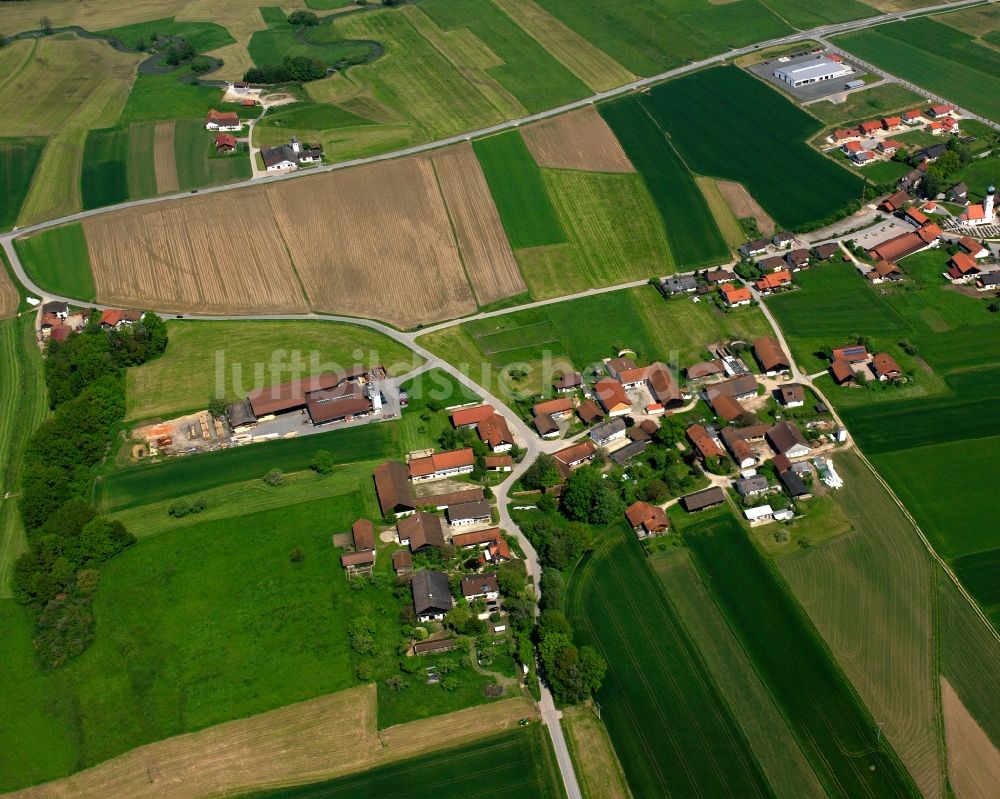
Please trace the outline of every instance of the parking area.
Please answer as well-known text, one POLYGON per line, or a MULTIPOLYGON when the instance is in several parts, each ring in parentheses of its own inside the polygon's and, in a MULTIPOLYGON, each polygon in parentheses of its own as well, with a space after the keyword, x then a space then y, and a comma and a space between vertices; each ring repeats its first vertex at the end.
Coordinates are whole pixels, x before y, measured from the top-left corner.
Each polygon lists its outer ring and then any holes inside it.
POLYGON ((796 87, 775 76, 775 70, 805 66, 815 61, 828 57, 830 54, 824 51, 808 52, 775 59, 747 67, 749 71, 775 85, 802 102, 807 102, 829 97, 848 91, 848 83, 864 79, 869 73, 853 61, 837 53, 836 57, 853 70, 849 75, 796 87))

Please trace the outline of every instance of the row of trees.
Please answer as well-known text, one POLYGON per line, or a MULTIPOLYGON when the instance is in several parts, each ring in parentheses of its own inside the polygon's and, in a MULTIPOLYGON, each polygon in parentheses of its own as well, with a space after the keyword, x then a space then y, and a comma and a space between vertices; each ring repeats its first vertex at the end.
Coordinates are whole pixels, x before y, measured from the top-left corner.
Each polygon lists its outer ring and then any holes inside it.
POLYGON ((290 82, 302 82, 316 80, 325 77, 327 70, 326 64, 319 59, 301 56, 286 56, 281 63, 253 67, 245 72, 244 77, 245 82, 257 84, 274 84, 290 82))
POLYGON ((125 414, 125 368, 162 353, 166 346, 166 332, 161 320, 149 313, 129 331, 103 331, 95 318, 83 333, 71 335, 65 342, 49 341, 46 350, 45 377, 53 413, 30 438, 26 447, 19 505, 30 548, 15 563, 13 582, 15 600, 30 606, 36 614, 35 649, 42 667, 55 668, 84 650, 93 638, 94 621, 90 606, 99 581, 98 567, 136 540, 120 522, 100 516, 87 499, 94 470, 109 450, 114 430, 125 414))

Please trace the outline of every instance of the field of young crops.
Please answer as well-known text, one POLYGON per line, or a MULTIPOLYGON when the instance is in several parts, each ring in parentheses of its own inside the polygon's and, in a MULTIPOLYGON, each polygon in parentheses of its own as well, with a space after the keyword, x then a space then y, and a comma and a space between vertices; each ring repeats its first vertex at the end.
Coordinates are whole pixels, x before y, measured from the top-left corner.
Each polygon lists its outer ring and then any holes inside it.
POLYGON ((861 196, 862 180, 815 151, 805 141, 821 128, 815 119, 784 98, 778 91, 735 67, 716 67, 660 84, 652 89, 643 104, 656 119, 691 170, 699 174, 741 182, 772 217, 787 229, 798 229, 824 219, 861 196), (704 124, 691 124, 692 119, 709 120, 704 124), (726 108, 724 116, 717 113, 720 108, 726 108))
POLYGON ((91 302, 95 301, 95 287, 86 240, 79 222, 42 231, 26 238, 15 240, 15 248, 26 272, 35 284, 56 294, 91 302))
POLYGON ((0 139, 0 230, 8 230, 16 223, 46 143, 43 138, 22 138, 0 139))
POLYGON ((532 157, 519 131, 514 130, 474 141, 473 145, 512 247, 518 249, 561 243, 568 240, 546 191, 540 169, 532 157))
POLYGON ((909 797, 916 795, 916 787, 852 688, 826 650, 816 632, 775 571, 750 541, 749 537, 732 516, 688 528, 683 534, 705 583, 747 651, 758 672, 803 747, 820 780, 829 791, 850 796, 909 797))
POLYGON ((687 796, 740 797, 767 796, 770 790, 743 735, 706 670, 699 653, 690 640, 632 532, 620 524, 603 532, 595 551, 584 560, 573 575, 568 605, 578 641, 595 646, 608 661, 608 675, 597 699, 634 796, 687 796))
POLYGON ((128 150, 128 128, 112 128, 92 130, 88 133, 84 150, 83 170, 81 176, 81 194, 84 210, 118 203, 129 199, 129 186, 127 174, 128 150))
POLYGON ((723 262, 729 258, 729 251, 705 199, 693 177, 649 114, 649 105, 634 96, 601 105, 598 110, 614 132, 629 158, 643 178, 663 221, 675 264, 683 270, 723 262))
POLYGON ((846 50, 885 69, 889 72, 910 81, 987 118, 1000 121, 1000 52, 977 43, 973 37, 950 26, 927 17, 922 17, 834 37, 834 41, 846 50))

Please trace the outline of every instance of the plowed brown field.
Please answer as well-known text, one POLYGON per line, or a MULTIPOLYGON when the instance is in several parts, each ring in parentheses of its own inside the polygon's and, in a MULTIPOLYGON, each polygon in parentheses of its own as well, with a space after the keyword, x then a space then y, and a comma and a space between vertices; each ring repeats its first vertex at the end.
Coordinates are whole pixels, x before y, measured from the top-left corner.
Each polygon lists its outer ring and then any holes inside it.
POLYGON ((179 188, 175 155, 175 129, 174 120, 157 123, 155 128, 154 151, 154 161, 156 184, 158 193, 176 192, 179 188))
POLYGON ((744 185, 740 183, 720 180, 718 186, 720 191, 733 212, 738 219, 749 217, 755 217, 760 232, 766 235, 772 234, 775 229, 775 223, 766 212, 751 195, 744 185))
POLYGON ((478 160, 470 144, 466 143, 433 155, 433 162, 442 194, 453 226, 467 274, 479 304, 484 305, 524 292, 526 288, 478 160))
POLYGON ((635 172, 634 168, 611 130, 592 106, 539 122, 524 128, 522 132, 527 145, 539 166, 543 167, 608 172, 635 172))
POLYGON ((7 795, 12 799, 105 799, 110 796, 143 799, 201 799, 327 779, 364 770, 378 764, 418 755, 437 747, 454 745, 514 727, 520 718, 537 716, 532 703, 524 696, 385 729, 380 736, 376 731, 376 686, 366 685, 141 747, 74 776, 7 795))
POLYGON ((267 192, 313 309, 383 319, 403 328, 472 313, 476 310, 430 159, 426 157, 402 159, 270 186, 267 192))
POLYGON ((941 698, 944 716, 946 741, 948 754, 948 774, 955 796, 961 799, 988 799, 997 795, 997 787, 1000 783, 1000 753, 974 718, 969 712, 947 679, 941 677, 941 698))
MULTIPOLYGON (((245 190, 144 206, 91 218, 83 222, 99 301, 106 304, 152 308, 167 311, 213 313, 257 313, 304 312, 306 308, 296 275, 266 195, 262 190, 245 190)), ((321 237, 322 227, 314 232, 321 237)))

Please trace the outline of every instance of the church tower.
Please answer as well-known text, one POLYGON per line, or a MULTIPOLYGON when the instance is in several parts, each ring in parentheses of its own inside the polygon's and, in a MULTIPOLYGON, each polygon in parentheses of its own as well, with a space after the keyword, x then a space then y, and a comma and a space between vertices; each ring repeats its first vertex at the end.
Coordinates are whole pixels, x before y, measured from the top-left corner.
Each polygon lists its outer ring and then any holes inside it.
POLYGON ((990 185, 987 190, 987 193, 983 204, 984 216, 986 220, 993 220, 995 213, 995 199, 996 189, 994 185, 990 185))

